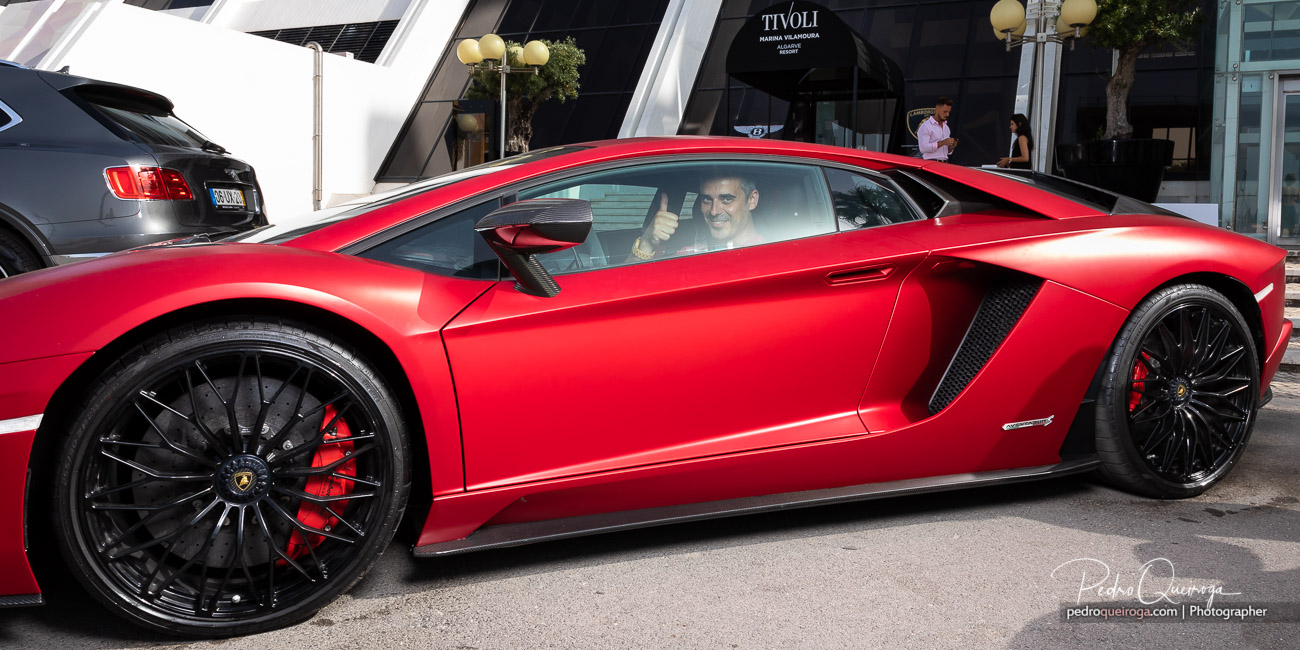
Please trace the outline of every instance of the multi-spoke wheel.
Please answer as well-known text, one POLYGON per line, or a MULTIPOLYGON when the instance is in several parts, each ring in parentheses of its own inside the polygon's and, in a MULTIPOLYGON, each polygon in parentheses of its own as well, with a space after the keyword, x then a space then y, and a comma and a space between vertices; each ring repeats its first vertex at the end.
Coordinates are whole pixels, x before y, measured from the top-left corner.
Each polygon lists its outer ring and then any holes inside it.
POLYGON ((1247 445, 1258 406, 1260 370, 1257 352, 1246 324, 1237 308, 1221 294, 1201 285, 1178 285, 1161 290, 1142 302, 1127 322, 1105 367, 1097 407, 1097 449, 1102 462, 1101 473, 1118 486, 1146 495, 1164 498, 1180 498, 1198 495, 1229 472, 1247 445))
POLYGON ((306 618, 359 580, 392 538, 409 490, 407 445, 396 406, 377 374, 349 349, 305 328, 252 319, 206 323, 168 332, 130 352, 96 384, 74 424, 57 471, 55 517, 63 552, 91 592, 128 618, 162 631, 207 636, 249 633, 286 625, 306 618))

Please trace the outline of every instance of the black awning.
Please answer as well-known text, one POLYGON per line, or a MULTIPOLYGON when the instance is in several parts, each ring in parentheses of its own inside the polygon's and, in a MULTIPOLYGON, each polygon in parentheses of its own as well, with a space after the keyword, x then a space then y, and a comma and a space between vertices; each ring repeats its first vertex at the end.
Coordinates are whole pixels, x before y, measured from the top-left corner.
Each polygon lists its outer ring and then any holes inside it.
POLYGON ((780 3, 750 18, 738 31, 728 52, 726 66, 728 75, 764 92, 788 101, 800 96, 815 95, 828 100, 853 98, 855 77, 859 97, 883 94, 900 98, 903 91, 903 76, 897 64, 862 39, 858 33, 827 8, 811 2, 795 0, 788 3, 780 3))

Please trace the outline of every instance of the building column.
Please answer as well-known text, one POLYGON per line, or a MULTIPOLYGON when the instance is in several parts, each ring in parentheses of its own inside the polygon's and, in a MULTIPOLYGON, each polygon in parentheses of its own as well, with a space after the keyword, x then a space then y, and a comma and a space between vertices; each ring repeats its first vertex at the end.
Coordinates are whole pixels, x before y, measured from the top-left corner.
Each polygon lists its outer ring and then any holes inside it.
POLYGON ((700 63, 706 54, 715 24, 719 19, 722 0, 670 0, 660 28, 653 43, 617 137, 622 138, 645 136, 675 135, 681 123, 700 63))
MULTIPOLYGON (((1014 112, 1024 114, 1029 118, 1034 144, 1030 162, 1033 170, 1051 174, 1054 153, 1056 116, 1059 92, 1060 69, 1062 58, 1061 45, 1050 42, 1028 42, 1021 47, 1020 63, 1014 112)), ((1036 17, 1043 12, 1055 12, 1054 0, 1030 0, 1027 10, 1026 39, 1035 39, 1038 34, 1036 17)), ((1050 30, 1054 24, 1054 18, 1046 21, 1050 30)))

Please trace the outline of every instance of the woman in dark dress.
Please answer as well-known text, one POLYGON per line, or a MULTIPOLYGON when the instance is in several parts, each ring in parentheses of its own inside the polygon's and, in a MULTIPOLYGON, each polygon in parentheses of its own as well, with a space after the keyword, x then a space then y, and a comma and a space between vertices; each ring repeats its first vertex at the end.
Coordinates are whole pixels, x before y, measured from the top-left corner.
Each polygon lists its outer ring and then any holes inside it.
POLYGON ((1027 116, 1017 113, 1012 116, 1010 123, 1010 130, 1016 136, 1012 144, 1009 157, 1001 158, 997 164, 1000 168, 1023 169, 1031 169, 1030 156, 1033 146, 1033 142, 1027 116))

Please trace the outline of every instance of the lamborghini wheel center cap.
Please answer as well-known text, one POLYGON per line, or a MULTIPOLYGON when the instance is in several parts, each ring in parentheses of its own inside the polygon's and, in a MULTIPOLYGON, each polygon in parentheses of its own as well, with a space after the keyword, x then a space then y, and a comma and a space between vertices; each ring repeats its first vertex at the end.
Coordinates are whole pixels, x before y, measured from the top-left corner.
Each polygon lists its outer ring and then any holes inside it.
POLYGON ((219 467, 216 478, 215 487, 222 498, 228 502, 239 504, 250 503, 264 496, 270 488, 270 469, 264 460, 254 455, 241 455, 230 458, 219 467))

